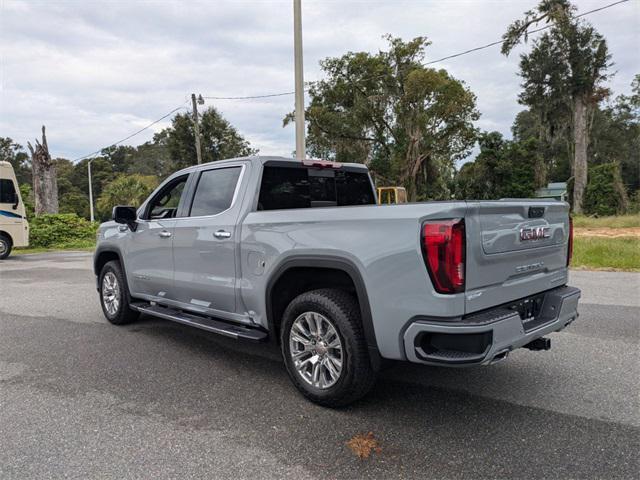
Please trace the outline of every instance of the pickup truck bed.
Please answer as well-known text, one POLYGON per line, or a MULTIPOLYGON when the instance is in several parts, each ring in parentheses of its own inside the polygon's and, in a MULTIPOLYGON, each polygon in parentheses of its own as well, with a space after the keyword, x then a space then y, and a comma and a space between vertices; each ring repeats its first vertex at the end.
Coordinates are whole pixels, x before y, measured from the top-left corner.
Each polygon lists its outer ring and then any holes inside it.
POLYGON ((541 200, 455 201, 376 206, 374 187, 363 165, 314 162, 304 163, 272 156, 235 159, 194 167, 173 174, 136 212, 115 210, 115 221, 101 225, 94 265, 104 308, 104 266, 115 261, 121 270, 126 310, 117 309, 117 321, 135 310, 238 338, 269 339, 280 345, 292 380, 307 397, 326 405, 346 404, 365 393, 381 359, 404 360, 432 365, 467 366, 491 363, 506 357, 515 348, 547 349, 549 343, 541 337, 563 328, 577 318, 578 289, 566 286, 571 242, 571 228, 567 203, 541 200), (357 337, 352 349, 362 353, 365 363, 347 367, 349 335, 357 337), (335 365, 328 365, 332 351, 323 334, 342 340, 335 365), (343 380, 361 369, 367 381, 343 380), (170 196, 177 184, 180 188, 179 198, 170 196), (339 369, 338 380, 330 381, 339 369))

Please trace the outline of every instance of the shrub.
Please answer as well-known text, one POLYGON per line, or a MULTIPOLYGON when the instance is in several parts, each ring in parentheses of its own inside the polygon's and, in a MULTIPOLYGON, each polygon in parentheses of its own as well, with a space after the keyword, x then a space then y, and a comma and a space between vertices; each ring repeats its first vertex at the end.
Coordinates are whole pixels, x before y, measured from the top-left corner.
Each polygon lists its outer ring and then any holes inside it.
POLYGON ((90 222, 74 214, 44 214, 33 218, 30 222, 30 246, 36 248, 55 248, 79 246, 87 246, 95 243, 95 237, 98 224, 90 222))

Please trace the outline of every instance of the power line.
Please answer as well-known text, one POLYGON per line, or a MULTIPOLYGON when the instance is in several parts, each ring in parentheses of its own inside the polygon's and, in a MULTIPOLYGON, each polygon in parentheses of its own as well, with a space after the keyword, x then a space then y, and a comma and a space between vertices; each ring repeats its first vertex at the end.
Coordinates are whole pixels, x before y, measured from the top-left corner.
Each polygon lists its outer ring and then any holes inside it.
MULTIPOLYGON (((502 39, 487 44, 433 60, 425 63, 424 65, 429 65, 441 62, 450 59, 462 56, 494 46, 499 45, 506 41, 502 39)), ((205 96, 204 99, 221 100, 236 100, 255 99, 275 97, 286 96, 296 94, 292 91, 290 92, 286 92, 270 94, 249 96, 231 96, 227 97, 205 96)), ((610 8, 616 5, 628 2, 630 0, 620 0, 610 4, 576 15, 576 19, 599 11, 600 11, 610 8)), ((548 25, 527 31, 528 35, 542 31, 551 28, 551 25, 548 25)), ((309 86, 304 89, 308 90, 309 86)))
POLYGON ((296 94, 292 90, 291 92, 287 92, 271 94, 260 95, 248 96, 233 96, 229 97, 209 96, 203 96, 202 98, 206 99, 219 100, 236 100, 255 99, 275 97, 291 95, 296 94))
MULTIPOLYGON (((436 63, 449 59, 458 57, 504 43, 506 39, 502 39, 487 44, 458 53, 447 56, 431 61, 424 63, 428 65, 436 63)), ((630 1, 628 0, 620 0, 596 9, 591 10, 575 16, 577 18, 582 17, 614 6, 623 3, 630 1)), ((527 35, 539 32, 551 28, 551 24, 546 26, 527 31, 527 35)))
MULTIPOLYGON (((75 162, 97 155, 105 148, 115 146, 128 140, 148 129, 179 110, 186 108, 183 105, 172 110, 158 119, 128 136, 101 149, 73 160, 75 162)), ((245 96, 204 96, 201 98, 212 100, 250 100, 294 95, 295 91, 284 92, 269 94, 245 96)), ((455 58, 498 45, 502 44, 506 41, 503 39, 434 60, 425 63, 425 65, 429 65, 450 59, 455 58)), ((616 5, 628 2, 630 0, 620 0, 588 11, 575 16, 578 18, 616 6, 616 5)), ((527 34, 533 34, 551 28, 551 24, 528 31, 527 34)), ((305 91, 309 88, 305 86, 305 91)))
POLYGON ((73 163, 96 155, 106 148, 112 147, 124 142, 130 139, 148 129, 166 118, 176 112, 184 108, 184 105, 179 107, 175 108, 163 116, 142 128, 122 139, 115 142, 111 143, 104 147, 96 151, 78 158, 72 160, 73 163))

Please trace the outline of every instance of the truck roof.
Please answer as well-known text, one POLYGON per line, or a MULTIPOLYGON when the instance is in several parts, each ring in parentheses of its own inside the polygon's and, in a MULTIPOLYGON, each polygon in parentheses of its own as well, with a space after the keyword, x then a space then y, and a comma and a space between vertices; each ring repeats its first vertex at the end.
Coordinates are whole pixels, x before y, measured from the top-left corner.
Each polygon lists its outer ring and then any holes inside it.
MULTIPOLYGON (((180 172, 188 172, 208 166, 214 165, 218 165, 240 161, 249 161, 264 164, 268 162, 284 162, 294 164, 300 164, 300 160, 294 158, 278 156, 249 156, 245 157, 239 157, 222 160, 191 166, 181 170, 180 172)), ((337 165, 352 168, 357 168, 365 170, 367 169, 366 165, 358 163, 346 163, 332 162, 337 165)), ((324 162, 324 160, 314 159, 308 159, 304 162, 324 162)))

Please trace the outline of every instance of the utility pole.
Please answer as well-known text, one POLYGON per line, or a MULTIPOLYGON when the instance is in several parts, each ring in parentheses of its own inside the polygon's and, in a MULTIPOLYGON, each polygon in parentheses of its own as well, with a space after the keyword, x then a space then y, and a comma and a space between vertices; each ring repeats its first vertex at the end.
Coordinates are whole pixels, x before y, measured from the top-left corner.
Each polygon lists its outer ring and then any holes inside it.
POLYGON ((202 157, 200 136, 199 121, 198 116, 197 103, 205 103, 200 94, 197 102, 195 93, 192 93, 191 97, 192 101, 193 112, 193 116, 195 135, 195 140, 197 159, 197 163, 200 164, 202 163, 202 157))
POLYGON ((302 25, 301 27, 301 0, 293 0, 294 8, 294 47, 295 69, 295 115, 296 137, 296 158, 303 161, 306 157, 305 134, 304 88, 303 71, 302 25))
POLYGON ((88 164, 88 183, 89 191, 90 213, 90 220, 93 224, 94 220, 94 206, 92 188, 92 183, 91 164, 93 160, 94 159, 89 159, 88 164))

